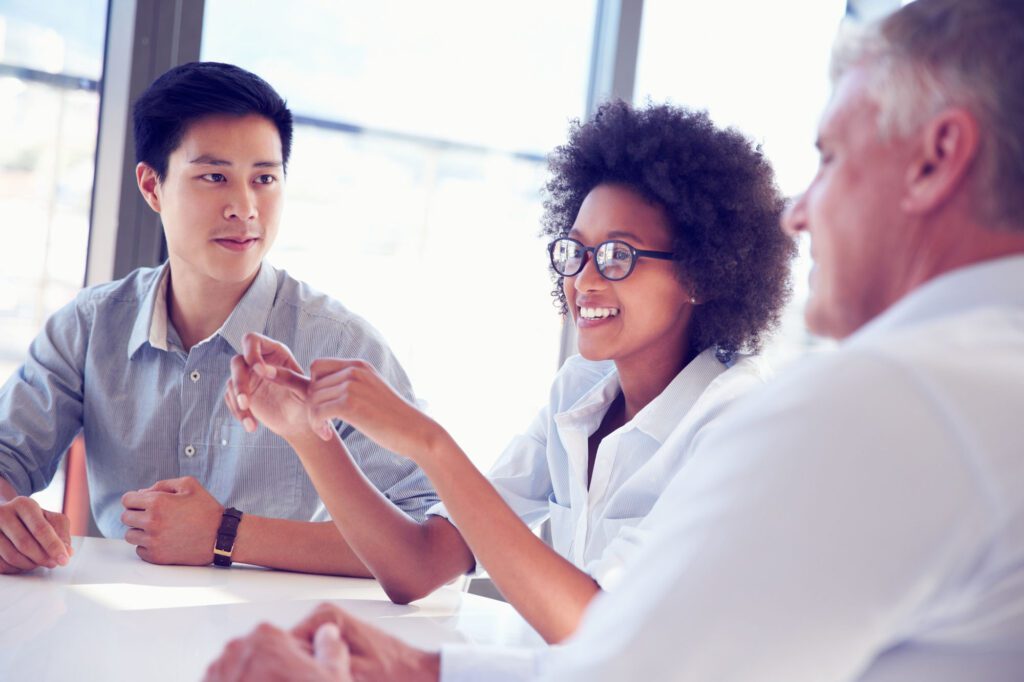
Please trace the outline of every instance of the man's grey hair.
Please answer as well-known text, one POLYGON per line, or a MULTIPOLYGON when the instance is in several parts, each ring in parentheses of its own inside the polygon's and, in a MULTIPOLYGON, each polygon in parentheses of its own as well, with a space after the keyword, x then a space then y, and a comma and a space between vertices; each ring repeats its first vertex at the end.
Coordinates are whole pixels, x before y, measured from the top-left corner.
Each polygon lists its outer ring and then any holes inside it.
POLYGON ((879 106, 879 127, 881 135, 908 135, 944 108, 952 106, 964 106, 977 118, 982 137, 972 189, 978 202, 979 218, 992 225, 1024 230, 1024 0, 916 0, 878 22, 859 28, 846 28, 841 34, 832 55, 831 76, 834 85, 850 68, 866 67, 875 100, 879 106))

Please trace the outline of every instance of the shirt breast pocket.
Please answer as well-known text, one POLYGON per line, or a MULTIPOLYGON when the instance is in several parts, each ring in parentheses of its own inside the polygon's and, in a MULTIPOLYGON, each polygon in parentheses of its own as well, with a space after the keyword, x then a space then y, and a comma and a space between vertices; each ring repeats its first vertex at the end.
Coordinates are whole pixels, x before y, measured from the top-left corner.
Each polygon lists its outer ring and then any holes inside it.
POLYGON ((248 433, 236 419, 229 417, 215 420, 211 448, 211 469, 214 495, 224 504, 237 507, 244 512, 271 517, 305 520, 305 510, 298 509, 303 468, 296 455, 283 439, 261 425, 254 433, 248 433))
POLYGON ((553 548, 562 556, 571 560, 571 550, 576 531, 576 522, 574 513, 572 508, 561 504, 551 495, 548 500, 549 521, 553 548))

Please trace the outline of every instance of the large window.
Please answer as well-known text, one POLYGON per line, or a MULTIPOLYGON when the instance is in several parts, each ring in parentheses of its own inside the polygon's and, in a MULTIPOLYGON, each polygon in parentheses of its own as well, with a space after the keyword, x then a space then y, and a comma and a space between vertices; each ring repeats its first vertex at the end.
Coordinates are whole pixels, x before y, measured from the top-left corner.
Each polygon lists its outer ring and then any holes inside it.
MULTIPOLYGON (((98 83, 101 72, 107 0, 82 0, 72 3, 42 3, 25 0, 9 0, 0 7, 0 216, 0 338, 0 383, 23 361, 28 345, 51 313, 72 299, 84 282, 99 102, 98 83)), ((41 494, 49 509, 59 509, 62 486, 59 476, 48 492, 41 494)))
POLYGON ((565 138, 569 120, 584 115, 594 17, 594 0, 551 1, 533 0, 503 5, 462 0, 430 2, 294 2, 206 0, 202 58, 235 63, 260 74, 281 92, 298 118, 283 226, 269 260, 341 301, 380 329, 410 374, 430 413, 449 429, 480 467, 487 470, 511 436, 524 428, 545 399, 557 365, 561 321, 552 303, 544 244, 540 237, 541 189, 546 173, 545 155, 565 138))
MULTIPOLYGON (((790 197, 804 190, 816 171, 817 155, 814 144, 818 118, 828 98, 828 62, 832 43, 847 6, 845 0, 793 0, 784 3, 744 0, 723 3, 669 0, 645 0, 637 73, 636 101, 666 101, 706 111, 718 125, 734 127, 761 144, 774 167, 781 190, 790 197)), ((805 332, 802 313, 806 298, 810 260, 805 239, 794 273, 794 297, 786 312, 782 328, 767 353, 776 365, 786 363, 817 342, 805 332)))

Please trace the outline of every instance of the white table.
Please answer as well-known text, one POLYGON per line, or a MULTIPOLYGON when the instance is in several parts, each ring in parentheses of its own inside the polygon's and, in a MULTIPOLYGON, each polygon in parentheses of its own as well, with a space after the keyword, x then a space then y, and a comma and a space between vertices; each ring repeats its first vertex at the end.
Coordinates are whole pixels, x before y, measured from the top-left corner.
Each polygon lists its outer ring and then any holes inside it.
POLYGON ((237 565, 231 568, 155 566, 138 559, 132 546, 120 540, 73 538, 74 555, 67 567, 15 576, 0 576, 0 680, 52 681, 77 680, 197 680, 230 639, 248 632, 257 624, 266 620, 280 627, 291 627, 321 602, 330 601, 415 645, 435 649, 445 642, 541 646, 541 638, 506 604, 445 587, 424 599, 406 606, 392 604, 374 580, 297 574, 237 565))

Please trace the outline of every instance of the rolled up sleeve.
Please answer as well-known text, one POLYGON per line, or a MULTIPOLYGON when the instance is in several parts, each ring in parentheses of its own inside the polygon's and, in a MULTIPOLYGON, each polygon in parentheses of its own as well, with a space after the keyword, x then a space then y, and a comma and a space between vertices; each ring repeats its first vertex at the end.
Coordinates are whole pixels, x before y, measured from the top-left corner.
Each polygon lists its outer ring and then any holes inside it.
POLYGON ((23 496, 45 488, 52 479, 62 454, 82 427, 83 371, 89 327, 86 302, 77 299, 53 315, 30 346, 27 359, 0 389, 0 473, 23 496))

